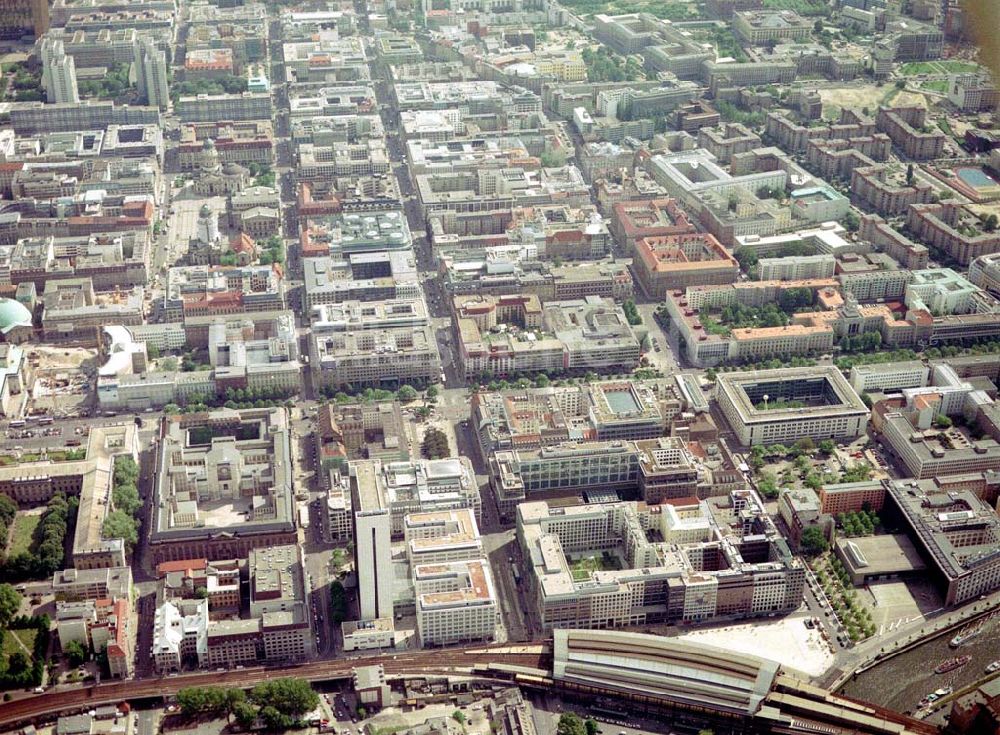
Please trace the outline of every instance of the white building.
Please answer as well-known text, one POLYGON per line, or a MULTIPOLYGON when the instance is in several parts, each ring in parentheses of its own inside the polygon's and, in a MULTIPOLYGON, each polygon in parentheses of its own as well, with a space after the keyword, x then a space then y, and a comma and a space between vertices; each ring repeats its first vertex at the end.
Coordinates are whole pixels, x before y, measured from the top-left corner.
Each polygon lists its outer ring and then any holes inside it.
POLYGON ((360 615, 363 622, 393 615, 393 583, 391 537, 392 514, 389 506, 373 481, 369 482, 368 473, 372 470, 371 465, 361 463, 361 468, 351 467, 351 485, 354 516, 355 559, 358 578, 360 615))
POLYGON ((475 517, 471 509, 465 509, 409 514, 404 518, 404 535, 408 562, 414 567, 426 564, 434 564, 477 559, 483 557, 483 547, 475 517))
POLYGON ((758 263, 758 279, 763 281, 776 280, 800 280, 832 278, 835 272, 836 266, 836 260, 832 254, 819 254, 808 256, 798 256, 779 258, 761 258, 758 263))
POLYGON ((413 575, 416 600, 417 628, 422 646, 439 646, 471 641, 487 641, 495 637, 497 620, 497 597, 488 561, 480 560, 421 565, 414 568, 413 575))
POLYGON ((66 55, 63 41, 58 39, 44 38, 41 47, 41 54, 43 66, 42 85, 46 92, 48 101, 52 103, 73 103, 78 104, 80 100, 78 92, 74 57, 66 55))
POLYGON ((139 37, 134 47, 134 61, 137 85, 140 97, 147 104, 158 107, 162 110, 168 109, 169 101, 169 91, 166 60, 164 51, 158 48, 154 39, 149 37, 139 37))
POLYGON ((851 386, 859 393, 876 391, 883 392, 897 392, 904 389, 924 387, 928 384, 929 370, 928 366, 919 361, 902 361, 904 362, 886 363, 874 365, 860 365, 852 367, 850 375, 851 386))
POLYGON ((862 435, 866 429, 869 411, 839 370, 833 366, 817 366, 805 368, 787 368, 739 373, 723 373, 717 378, 716 395, 719 407, 741 443, 745 445, 785 443, 790 444, 801 438, 826 439, 852 439, 862 435))

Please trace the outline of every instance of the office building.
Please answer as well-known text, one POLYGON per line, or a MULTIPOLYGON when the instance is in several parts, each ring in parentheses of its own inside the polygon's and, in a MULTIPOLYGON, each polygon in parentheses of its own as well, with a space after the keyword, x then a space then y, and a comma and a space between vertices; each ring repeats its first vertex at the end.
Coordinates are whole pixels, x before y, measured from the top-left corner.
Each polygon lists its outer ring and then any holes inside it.
MULTIPOLYGON (((353 509, 356 519, 370 507, 379 519, 385 509, 387 530, 394 537, 402 537, 404 533, 404 518, 406 514, 471 509, 477 520, 481 518, 481 499, 470 460, 464 457, 435 460, 420 459, 403 462, 385 462, 378 459, 354 460, 349 463, 353 509)), ((367 539, 371 534, 371 529, 366 525, 367 539)))
POLYGON ((633 268, 636 278, 646 295, 659 300, 665 299, 667 291, 702 285, 721 285, 735 282, 739 276, 740 268, 738 261, 710 234, 686 234, 646 237, 636 242, 633 268))
POLYGON ((800 438, 827 439, 853 439, 863 434, 866 428, 869 412, 860 398, 837 368, 820 366, 808 368, 787 368, 772 370, 720 374, 717 380, 716 397, 721 411, 743 445, 784 443, 791 444, 800 438))
POLYGON ((416 602, 417 629, 423 647, 450 645, 459 643, 492 640, 495 636, 498 617, 498 600, 489 563, 484 559, 418 565, 413 568, 413 579, 416 602))
POLYGON ((898 480, 887 483, 886 509, 904 523, 908 533, 934 569, 933 579, 941 584, 945 606, 958 605, 992 593, 1000 587, 1000 519, 995 511, 970 491, 964 490, 945 492, 935 491, 931 481, 898 480))
POLYGON ((376 469, 375 465, 365 464, 361 466, 352 465, 350 469, 356 564, 358 571, 358 584, 359 612, 362 620, 374 620, 384 617, 392 618, 393 608, 393 581, 391 541, 392 512, 387 497, 380 489, 372 475, 376 469))
POLYGON ((819 254, 809 256, 797 256, 781 258, 760 258, 758 262, 758 279, 764 281, 777 280, 829 279, 835 274, 837 260, 831 254, 819 254))
POLYGON ((851 368, 850 377, 850 382, 855 391, 859 393, 872 392, 895 393, 908 388, 919 388, 927 385, 930 373, 930 368, 920 361, 902 361, 904 362, 883 363, 876 365, 856 365, 851 368))
POLYGON ((284 408, 243 410, 219 409, 206 413, 165 416, 159 450, 155 492, 158 502, 154 505, 149 541, 150 554, 155 562, 204 557, 210 560, 246 557, 254 549, 296 542, 289 427, 284 408))
POLYGON ((836 483, 822 485, 819 491, 820 508, 822 513, 835 516, 841 513, 851 513, 866 510, 878 513, 882 511, 885 500, 885 484, 879 480, 870 480, 847 483, 836 483))
POLYGON ((655 506, 632 502, 598 503, 554 507, 544 502, 525 502, 517 507, 517 537, 525 560, 532 560, 526 574, 530 613, 542 628, 610 628, 658 623, 707 621, 719 617, 752 617, 793 610, 800 605, 806 576, 802 563, 792 555, 755 494, 746 490, 708 501, 692 500, 655 506), (648 532, 657 530, 663 541, 649 541, 648 532), (589 558, 599 560, 596 567, 579 564, 589 558))

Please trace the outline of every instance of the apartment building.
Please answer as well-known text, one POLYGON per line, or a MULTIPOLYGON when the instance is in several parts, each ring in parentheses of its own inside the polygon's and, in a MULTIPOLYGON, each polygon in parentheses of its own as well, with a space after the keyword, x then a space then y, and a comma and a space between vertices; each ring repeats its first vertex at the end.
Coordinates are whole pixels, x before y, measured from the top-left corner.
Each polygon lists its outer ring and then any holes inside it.
POLYGON ((868 392, 898 392, 907 388, 926 387, 928 383, 930 372, 930 368, 921 361, 903 361, 905 362, 882 363, 878 365, 856 365, 851 368, 850 377, 851 386, 859 393, 868 392))
POLYGON ((176 113, 183 123, 197 123, 219 121, 271 120, 273 116, 272 102, 270 93, 245 92, 241 94, 226 94, 216 95, 200 94, 196 96, 181 97, 176 106, 176 113))
POLYGON ((761 138, 745 126, 739 123, 728 123, 717 127, 699 126, 698 141, 698 146, 708 151, 722 164, 728 164, 733 155, 745 153, 762 146, 761 138))
POLYGON ((946 136, 940 131, 923 132, 926 121, 926 109, 919 107, 889 108, 880 107, 876 117, 876 124, 879 130, 889 136, 895 146, 899 147, 908 158, 920 161, 941 158, 946 136))
POLYGON ((961 264, 965 266, 977 257, 995 252, 1000 245, 1000 232, 985 233, 981 230, 978 216, 969 211, 965 205, 956 200, 947 200, 936 204, 919 204, 910 206, 907 217, 907 226, 917 239, 931 247, 936 247, 947 253, 961 264))
POLYGON ((78 104, 80 100, 78 92, 74 57, 66 55, 64 44, 62 40, 45 37, 42 41, 40 52, 43 66, 42 79, 42 84, 46 91, 48 102, 63 104, 67 103, 78 104))
POLYGON ((779 258, 760 258, 758 262, 758 280, 769 281, 820 279, 828 279, 834 276, 836 270, 837 262, 833 254, 822 254, 779 258))
POLYGON ((857 165, 851 172, 850 188, 852 201, 867 210, 873 210, 881 215, 889 217, 905 214, 911 204, 931 202, 936 190, 930 184, 920 181, 909 184, 902 166, 893 166, 881 165, 875 166, 857 165))
POLYGON ((913 269, 926 268, 929 261, 928 247, 921 242, 915 242, 886 223, 884 219, 877 215, 870 214, 862 216, 859 236, 872 243, 882 251, 901 264, 904 268, 913 269))
POLYGON ((879 480, 828 484, 821 486, 819 493, 821 512, 830 515, 835 516, 840 513, 849 513, 869 510, 878 513, 882 511, 886 494, 885 484, 879 480))

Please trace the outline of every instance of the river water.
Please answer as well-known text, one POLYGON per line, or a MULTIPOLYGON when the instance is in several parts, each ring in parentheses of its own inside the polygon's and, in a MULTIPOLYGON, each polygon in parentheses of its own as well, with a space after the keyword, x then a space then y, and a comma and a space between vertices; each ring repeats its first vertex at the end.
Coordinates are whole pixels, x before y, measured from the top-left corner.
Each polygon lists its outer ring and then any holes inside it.
POLYGON ((957 631, 952 632, 889 660, 848 681, 840 690, 844 695, 870 702, 901 712, 913 712, 923 697, 940 687, 951 686, 957 690, 986 676, 985 667, 994 660, 1000 659, 1000 617, 995 617, 985 624, 982 634, 954 650, 948 644, 957 631), (944 674, 934 674, 933 669, 944 660, 961 655, 971 655, 972 659, 966 666, 944 674))

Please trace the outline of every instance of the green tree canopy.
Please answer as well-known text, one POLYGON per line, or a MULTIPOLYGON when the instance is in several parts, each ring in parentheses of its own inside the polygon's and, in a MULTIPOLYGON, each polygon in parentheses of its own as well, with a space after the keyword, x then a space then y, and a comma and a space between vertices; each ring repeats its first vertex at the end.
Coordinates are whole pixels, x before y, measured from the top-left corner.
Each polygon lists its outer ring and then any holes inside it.
POLYGON ((22 597, 17 591, 14 586, 8 583, 4 583, 0 585, 0 627, 5 627, 18 612, 22 601, 22 597))
POLYGON ((264 682, 255 686, 251 692, 250 700, 262 708, 261 715, 266 719, 263 709, 273 708, 282 714, 294 718, 298 718, 316 708, 319 703, 319 696, 312 688, 308 680, 296 678, 279 678, 264 682))
POLYGON ((812 556, 822 553, 829 548, 828 542, 822 531, 819 527, 811 526, 802 531, 800 541, 800 545, 803 553, 812 556))
POLYGON ((565 712, 560 716, 557 727, 557 735, 587 735, 587 731, 583 719, 574 713, 570 712, 565 712))

